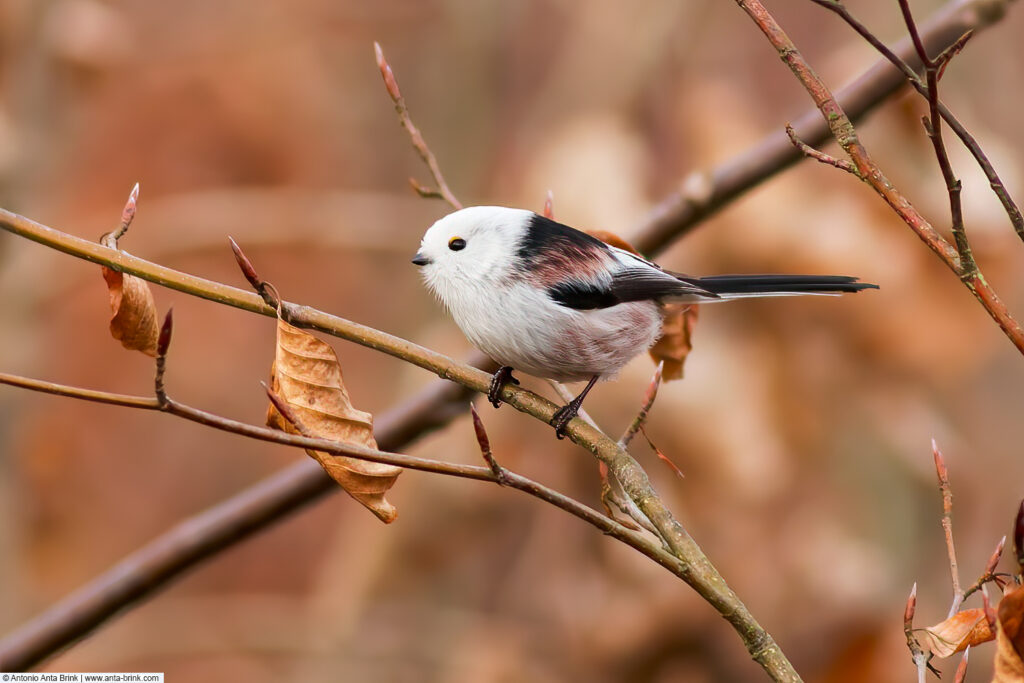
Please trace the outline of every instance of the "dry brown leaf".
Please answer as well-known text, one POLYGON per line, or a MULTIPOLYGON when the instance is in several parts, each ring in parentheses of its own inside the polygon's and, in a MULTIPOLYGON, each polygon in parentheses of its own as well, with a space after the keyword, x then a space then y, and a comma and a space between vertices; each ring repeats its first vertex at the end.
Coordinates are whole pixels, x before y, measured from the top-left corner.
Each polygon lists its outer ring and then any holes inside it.
POLYGON ((961 651, 968 646, 974 646, 994 639, 995 635, 991 629, 983 608, 974 608, 961 611, 940 623, 923 629, 918 636, 919 642, 924 649, 929 650, 937 657, 944 658, 961 651))
MULTIPOLYGON (((695 304, 666 304, 663 322, 662 334, 649 351, 651 357, 655 364, 664 361, 663 380, 668 381, 682 379, 685 360, 692 348, 691 335, 699 313, 695 304)), ((608 231, 592 230, 587 233, 606 243, 634 254, 641 255, 633 246, 620 237, 608 231)))
POLYGON ((1019 588, 1007 593, 999 603, 997 615, 997 650, 995 658, 993 683, 1024 683, 1024 632, 1022 625, 1024 618, 1024 589, 1019 588))
POLYGON ((642 256, 634 247, 625 240, 612 232, 600 230, 588 230, 587 233, 605 243, 634 254, 638 256, 642 256))
POLYGON ((112 315, 110 323, 110 331, 113 337, 121 342, 124 347, 130 350, 137 350, 155 358, 159 329, 158 317, 153 295, 147 282, 136 276, 115 271, 106 267, 102 267, 102 274, 108 286, 112 315))
MULTIPOLYGON (((271 388, 292 410, 306 433, 317 437, 377 449, 373 435, 372 415, 354 408, 343 382, 342 371, 336 354, 330 345, 280 319, 278 325, 276 358, 271 370, 271 388)), ((386 523, 394 521, 398 512, 384 497, 402 470, 394 466, 355 459, 307 449, 307 453, 319 462, 328 474, 353 497, 386 523)), ((299 432, 271 403, 266 424, 290 433, 299 432)))
POLYGON ((663 321, 662 334, 648 352, 656 363, 664 361, 663 378, 666 381, 682 379, 685 360, 692 349, 692 332, 698 316, 698 305, 674 303, 666 305, 666 314, 663 321))

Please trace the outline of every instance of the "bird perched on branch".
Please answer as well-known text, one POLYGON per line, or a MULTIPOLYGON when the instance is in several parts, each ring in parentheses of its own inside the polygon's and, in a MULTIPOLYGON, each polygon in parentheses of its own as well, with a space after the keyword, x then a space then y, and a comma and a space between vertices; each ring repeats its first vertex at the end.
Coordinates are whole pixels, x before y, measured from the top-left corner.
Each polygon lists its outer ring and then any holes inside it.
POLYGON ((552 422, 559 439, 597 380, 613 377, 631 358, 647 350, 660 336, 665 302, 709 303, 743 298, 855 292, 878 285, 859 282, 856 277, 801 275, 730 275, 694 277, 668 271, 639 256, 530 211, 496 206, 478 206, 461 209, 438 220, 427 230, 412 262, 421 268, 426 284, 445 306, 468 340, 502 366, 493 376, 488 397, 497 408, 503 384, 516 381, 511 370, 560 381, 588 381, 582 392, 554 415, 552 422))

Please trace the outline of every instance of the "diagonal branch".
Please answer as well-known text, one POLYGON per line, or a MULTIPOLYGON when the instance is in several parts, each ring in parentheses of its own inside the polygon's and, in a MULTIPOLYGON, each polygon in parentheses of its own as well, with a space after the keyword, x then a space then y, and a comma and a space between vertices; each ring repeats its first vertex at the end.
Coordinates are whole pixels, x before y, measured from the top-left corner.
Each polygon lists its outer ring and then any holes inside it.
MULTIPOLYGON (((740 636, 752 657, 777 680, 798 680, 797 675, 779 647, 730 588, 700 548, 674 517, 652 486, 646 473, 627 452, 598 430, 581 420, 575 418, 565 430, 570 439, 596 456, 621 483, 624 490, 651 522, 668 548, 684 565, 679 575, 706 601, 728 620, 740 636)), ((277 315, 257 295, 179 272, 46 227, 0 209, 0 227, 69 254, 111 267, 190 294, 266 315, 277 315)), ((478 392, 487 392, 490 382, 490 375, 443 355, 389 334, 304 306, 280 302, 288 320, 296 326, 311 328, 358 343, 417 365, 478 392)), ((553 403, 523 388, 505 385, 501 399, 518 410, 549 423, 558 408, 553 403)))
MULTIPOLYGON (((899 55, 888 47, 849 11, 845 5, 837 0, 810 0, 815 3, 835 13, 901 72, 906 81, 931 102, 933 89, 921 80, 915 70, 920 66, 926 66, 929 34, 917 29, 916 23, 912 31, 914 59, 899 55)), ((946 122, 976 160, 1008 216, 1015 232, 1024 241, 1024 217, 1000 177, 975 138, 938 98, 936 93, 931 119, 936 122, 940 117, 946 122)), ((934 45, 932 49, 942 50, 934 61, 937 69, 936 80, 940 78, 950 59, 957 54, 980 26, 972 26, 968 20, 963 26, 962 35, 952 43, 934 45)), ((950 4, 972 10, 971 15, 985 21, 993 21, 1003 18, 1010 0, 977 0, 973 2, 950 4)))
MULTIPOLYGON (((213 428, 249 438, 305 449, 312 449, 439 474, 492 482, 524 492, 559 508, 589 523, 608 535, 634 548, 681 578, 686 579, 687 566, 657 544, 587 506, 551 488, 492 463, 490 467, 465 465, 383 451, 251 425, 206 412, 171 399, 163 390, 162 372, 170 337, 170 325, 165 321, 155 380, 156 399, 94 391, 0 373, 0 383, 53 394, 121 406, 160 411, 213 428)), ((81 588, 58 605, 0 641, 0 670, 26 670, 50 653, 82 636, 117 611, 149 594, 154 586, 163 583, 166 575, 190 560, 190 553, 180 553, 180 543, 188 542, 198 552, 193 536, 222 505, 187 521, 157 541, 138 550, 105 574, 81 588), (177 541, 183 533, 188 537, 176 543, 167 543, 172 539, 177 541)), ((323 481, 332 488, 333 484, 317 467, 298 489, 316 498, 320 490, 309 488, 323 481)), ((387 429, 377 431, 381 441, 387 443, 389 435, 387 429)), ((300 483, 294 478, 278 475, 273 480, 300 483)), ((248 529, 242 527, 236 532, 243 535, 248 529)), ((291 470, 309 470, 308 466, 291 470)))
POLYGON ((426 188, 413 178, 409 179, 410 185, 422 198, 441 198, 455 209, 461 209, 462 205, 449 188, 434 154, 426 143, 418 129, 413 122, 407 106, 399 88, 393 72, 384 55, 381 46, 375 42, 374 46, 376 61, 389 95, 393 101, 400 123, 407 132, 414 148, 428 168, 437 186, 436 191, 426 188))
POLYGON ((850 158, 863 178, 875 191, 919 237, 962 281, 1020 352, 1024 354, 1024 329, 1011 315, 1004 304, 978 269, 963 261, 956 248, 947 242, 935 229, 888 180, 860 142, 852 123, 828 88, 806 61, 792 41, 759 0, 736 0, 737 4, 751 17, 810 95, 828 124, 833 136, 850 158))
MULTIPOLYGON (((707 171, 696 172, 676 191, 664 198, 628 237, 644 254, 662 249, 675 238, 692 230, 705 219, 713 215, 749 190, 801 160, 803 155, 794 148, 782 129, 767 135, 758 143, 731 159, 707 171)), ((952 0, 921 27, 921 38, 930 51, 942 52, 969 31, 977 32, 1001 21, 1010 0, 952 0)), ((847 86, 836 91, 836 98, 851 119, 857 121, 906 85, 907 77, 886 56, 847 86)), ((817 108, 812 108, 791 122, 800 139, 816 148, 831 138, 830 127, 817 108)), ((906 38, 890 47, 879 44, 912 70, 921 66, 911 41, 906 38)), ((995 172, 985 158, 986 174, 995 172)), ((948 117, 946 120, 963 139, 960 131, 948 117)), ((1020 233, 1024 239, 1024 222, 1020 233)))
MULTIPOLYGON (((199 563, 255 534, 338 488, 314 461, 304 459, 175 526, 1 642, 0 651, 19 650, 27 655, 25 668, 73 642, 125 608, 156 591, 199 563)), ((653 255, 761 182, 799 161, 801 157, 783 133, 774 132, 746 151, 703 174, 700 195, 674 192, 663 200, 633 234, 631 241, 642 251, 653 255)), ((437 380, 376 420, 375 436, 382 449, 398 449, 449 423, 453 417, 464 414, 465 404, 473 392, 461 385, 437 380)), ((970 0, 948 4, 923 29, 923 38, 930 49, 944 50, 967 31, 985 28, 1003 17, 1001 12, 980 11, 993 3, 988 0, 970 0)), ((903 75, 883 60, 836 94, 851 117, 859 118, 897 92, 904 82, 903 75)), ((187 276, 170 287, 260 313, 260 300, 239 289, 187 276)), ((829 137, 829 128, 813 108, 794 121, 801 138, 818 146, 829 137)), ((908 40, 891 48, 913 66, 915 55, 908 40)), ((19 233, 9 219, 25 220, 5 212, 0 213, 0 227, 19 233)), ((471 363, 478 366, 486 360, 478 354, 471 363)), ((151 281, 160 282, 161 272, 155 270, 151 281)), ((106 401, 101 391, 91 400, 106 401)), ((67 253, 69 247, 48 244, 67 253)), ((47 240, 25 236, 48 245, 47 240)))

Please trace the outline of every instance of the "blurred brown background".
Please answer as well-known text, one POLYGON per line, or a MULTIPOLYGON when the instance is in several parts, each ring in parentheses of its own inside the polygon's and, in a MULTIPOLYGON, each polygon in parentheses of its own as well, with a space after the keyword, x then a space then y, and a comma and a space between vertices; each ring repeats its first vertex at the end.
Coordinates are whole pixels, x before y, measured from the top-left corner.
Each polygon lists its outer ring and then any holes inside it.
MULTIPOLYGON (((1 0, 0 205, 90 239, 113 227, 133 182, 142 182, 139 214, 122 247, 171 267, 242 286, 225 238, 232 234, 285 296, 460 356, 469 346, 421 285, 409 260, 425 228, 447 208, 411 195, 405 178, 428 179, 398 125, 373 60, 372 40, 381 41, 418 123, 462 201, 540 208, 550 188, 559 220, 627 234, 687 173, 723 162, 806 109, 811 102, 735 4, 710 0, 619 2, 420 0, 380 3, 329 0, 138 3, 85 0, 1 0)), ((809 681, 913 681, 900 623, 906 592, 919 581, 919 625, 943 619, 951 597, 929 443, 934 436, 947 455, 955 494, 955 529, 965 583, 974 580, 1024 494, 1023 360, 956 280, 870 192, 844 173, 806 162, 746 196, 660 258, 682 272, 846 272, 880 284, 882 290, 849 297, 740 303, 703 309, 685 379, 664 388, 651 416, 649 435, 687 474, 679 480, 638 441, 633 449, 683 522, 809 681)), ((556 509, 498 487, 407 472, 390 495, 401 516, 387 528, 343 494, 334 496, 209 563, 43 667, 53 671, 166 671, 168 681, 763 681, 727 624, 669 573, 556 509)), ((0 392, 0 634, 14 628, 164 529, 306 455, 159 416, 2 388, 0 392)), ((149 393, 152 362, 109 339, 107 295, 96 267, 5 234, 0 237, 0 369, 114 392, 149 393)), ((158 289, 160 311, 175 306, 176 330, 168 381, 173 396, 224 415, 260 423, 273 340, 273 321, 158 289)), ((1017 197, 1023 198, 1019 112, 1024 103, 1024 14, 1017 7, 1001 25, 976 38, 943 78, 943 98, 977 135, 1017 197)), ((948 200, 920 123, 921 101, 904 94, 861 125, 864 142, 893 180, 939 227, 948 224, 948 200)), ((598 480, 593 459, 514 411, 483 408, 501 462, 597 506, 598 480)), ((1012 310, 1024 316, 1024 251, 967 155, 952 145, 978 261, 1012 310)), ((838 87, 875 61, 871 49, 811 2, 775 2, 779 19, 824 78, 838 87)), ((426 372, 335 339, 356 406, 379 413, 433 379, 426 372)), ((644 357, 587 401, 591 414, 613 434, 631 420, 653 367, 644 357)), ((410 452, 464 462, 479 460, 469 423, 463 418, 410 452)), ((850 4, 887 41, 904 33, 895 2, 850 4)), ((985 680, 989 646, 976 651, 969 680, 985 680)), ((914 2, 923 17, 941 3, 914 2)))

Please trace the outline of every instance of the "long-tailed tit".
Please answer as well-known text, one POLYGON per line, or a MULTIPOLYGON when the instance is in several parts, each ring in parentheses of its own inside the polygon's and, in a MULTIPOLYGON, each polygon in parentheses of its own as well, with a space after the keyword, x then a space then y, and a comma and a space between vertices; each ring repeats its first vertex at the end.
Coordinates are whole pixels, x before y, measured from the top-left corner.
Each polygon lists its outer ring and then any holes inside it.
POLYGON ((708 303, 739 298, 852 292, 878 287, 847 276, 779 275, 727 275, 697 278, 664 270, 656 264, 531 211, 493 206, 479 206, 462 209, 441 218, 428 229, 412 262, 421 267, 426 284, 442 302, 470 342, 501 365, 492 380, 488 398, 497 408, 503 384, 513 380, 512 369, 561 381, 589 380, 582 393, 556 413, 551 422, 559 438, 598 379, 612 377, 633 357, 647 350, 661 334, 664 302, 708 303))

